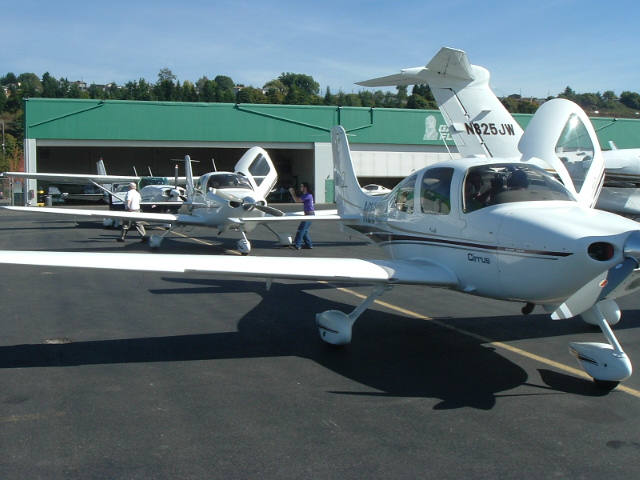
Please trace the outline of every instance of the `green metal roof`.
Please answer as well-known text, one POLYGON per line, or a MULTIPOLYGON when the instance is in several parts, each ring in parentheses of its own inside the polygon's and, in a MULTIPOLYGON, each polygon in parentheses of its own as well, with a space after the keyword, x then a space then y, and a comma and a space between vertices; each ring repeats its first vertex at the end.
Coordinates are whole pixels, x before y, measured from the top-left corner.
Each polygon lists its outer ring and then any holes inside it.
MULTIPOLYGON (((377 144, 442 145, 442 140, 424 140, 425 118, 435 116, 439 126, 445 122, 438 110, 380 109, 349 107, 201 103, 81 100, 33 98, 24 101, 26 138, 35 139, 129 141, 151 141, 297 143, 330 142, 329 131, 333 125, 339 124, 352 134, 350 143, 377 144)), ((621 148, 640 147, 640 121, 632 119, 591 118, 603 148, 609 148, 608 141, 614 141, 621 148)), ((531 115, 515 114, 514 118, 524 128, 529 122, 531 115)))

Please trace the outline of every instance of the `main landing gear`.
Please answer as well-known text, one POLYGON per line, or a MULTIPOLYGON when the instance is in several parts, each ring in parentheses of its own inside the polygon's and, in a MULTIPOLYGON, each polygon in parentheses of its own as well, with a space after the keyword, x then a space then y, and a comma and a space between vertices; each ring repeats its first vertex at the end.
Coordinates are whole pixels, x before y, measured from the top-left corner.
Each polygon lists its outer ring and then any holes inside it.
POLYGON ((341 311, 333 310, 326 311, 316 315, 316 322, 319 329, 321 338, 326 342, 333 345, 345 345, 351 342, 352 334, 352 326, 360 315, 380 296, 387 290, 393 287, 384 284, 376 285, 374 291, 359 305, 348 315, 341 311))
POLYGON ((600 388, 610 390, 614 388, 622 381, 630 377, 632 372, 632 367, 628 357, 622 349, 609 325, 615 325, 619 320, 621 315, 617 304, 612 300, 608 299, 597 303, 580 315, 587 323, 599 326, 607 340, 608 344, 593 342, 570 342, 570 351, 576 358, 587 374, 593 378, 596 385, 600 388))

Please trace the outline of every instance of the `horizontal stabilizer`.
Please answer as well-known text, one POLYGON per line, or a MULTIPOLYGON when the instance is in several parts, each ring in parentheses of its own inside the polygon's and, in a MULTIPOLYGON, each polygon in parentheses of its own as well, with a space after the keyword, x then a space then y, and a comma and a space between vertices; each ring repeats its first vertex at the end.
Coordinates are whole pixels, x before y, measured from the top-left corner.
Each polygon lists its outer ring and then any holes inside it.
POLYGON ((440 75, 445 75, 450 78, 471 81, 475 80, 475 75, 473 70, 464 51, 447 47, 443 47, 427 65, 427 69, 440 75))
POLYGON ((400 73, 372 79, 364 81, 356 82, 357 85, 368 87, 400 86, 416 84, 416 79, 413 77, 407 76, 400 73))

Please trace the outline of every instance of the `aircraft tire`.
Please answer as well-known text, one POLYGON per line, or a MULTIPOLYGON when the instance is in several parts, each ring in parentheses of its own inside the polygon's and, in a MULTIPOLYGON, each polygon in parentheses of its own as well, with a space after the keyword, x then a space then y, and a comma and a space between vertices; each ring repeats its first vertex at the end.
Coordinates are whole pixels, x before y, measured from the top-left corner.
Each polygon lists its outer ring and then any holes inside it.
POLYGON ((599 390, 603 390, 610 391, 614 389, 618 386, 620 382, 618 381, 610 381, 595 379, 593 379, 595 385, 599 390))

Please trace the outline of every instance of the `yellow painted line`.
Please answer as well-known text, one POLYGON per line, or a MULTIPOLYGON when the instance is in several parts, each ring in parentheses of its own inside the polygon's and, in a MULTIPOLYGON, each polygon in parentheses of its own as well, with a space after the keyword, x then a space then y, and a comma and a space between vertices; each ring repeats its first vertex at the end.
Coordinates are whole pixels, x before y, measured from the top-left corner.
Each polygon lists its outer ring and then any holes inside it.
MULTIPOLYGON (((587 375, 584 371, 563 364, 502 342, 496 342, 487 337, 459 328, 449 324, 418 313, 377 299, 375 303, 391 310, 422 320, 428 321, 438 326, 475 339, 492 346, 506 350, 521 356, 574 375, 591 380, 591 377, 587 375)), ((622 391, 635 397, 640 399, 640 391, 621 384, 616 387, 615 391, 622 391)), ((366 296, 349 289, 341 287, 335 287, 339 290, 362 299, 366 299, 366 296)))
POLYGON ((65 416, 67 414, 64 412, 55 412, 51 414, 36 414, 14 415, 0 417, 0 423, 15 423, 25 421, 42 420, 46 420, 52 418, 57 418, 65 416))

